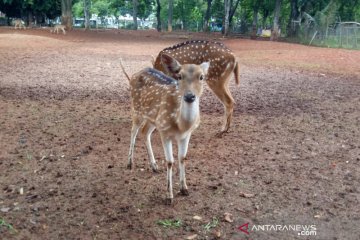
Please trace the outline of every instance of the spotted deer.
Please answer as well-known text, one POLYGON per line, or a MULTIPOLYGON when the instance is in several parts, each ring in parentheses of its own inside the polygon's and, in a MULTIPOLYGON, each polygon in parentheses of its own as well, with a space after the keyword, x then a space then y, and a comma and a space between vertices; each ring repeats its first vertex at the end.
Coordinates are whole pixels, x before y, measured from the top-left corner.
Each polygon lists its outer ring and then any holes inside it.
POLYGON ((121 63, 121 68, 130 82, 132 123, 130 147, 128 158, 128 168, 131 169, 133 164, 135 141, 138 131, 141 127, 145 136, 146 146, 152 169, 156 172, 158 169, 154 156, 151 144, 151 134, 156 129, 159 131, 167 163, 167 203, 171 204, 173 200, 172 167, 174 162, 172 148, 172 142, 176 141, 178 148, 178 155, 180 174, 180 193, 184 195, 188 195, 188 189, 185 176, 185 159, 191 134, 198 126, 200 122, 199 102, 203 89, 203 82, 207 74, 209 67, 209 62, 204 62, 199 65, 191 64, 187 64, 181 65, 178 61, 166 54, 162 54, 160 58, 165 70, 176 76, 176 79, 172 78, 157 70, 152 68, 147 68, 135 74, 130 78, 126 73, 121 63))
POLYGON ((55 30, 58 35, 59 31, 59 30, 63 30, 62 31, 65 36, 66 32, 65 30, 66 26, 64 25, 56 24, 58 25, 55 25, 53 29, 50 30, 51 33, 55 33, 55 30))
POLYGON ((17 29, 17 26, 20 30, 21 28, 26 29, 24 22, 20 19, 17 19, 13 20, 14 25, 14 29, 17 29))
MULTIPOLYGON (((228 87, 230 76, 234 72, 236 85, 239 85, 239 66, 233 53, 222 43, 212 41, 192 40, 193 41, 188 41, 163 49, 153 62, 154 68, 170 75, 172 73, 167 72, 161 63, 161 55, 165 53, 173 57, 181 64, 199 64, 203 62, 210 62, 210 67, 206 81, 208 85, 223 104, 225 109, 225 123, 218 135, 220 136, 229 130, 232 119, 234 106, 234 100, 228 87)), ((171 76, 177 78, 174 74, 171 76)))

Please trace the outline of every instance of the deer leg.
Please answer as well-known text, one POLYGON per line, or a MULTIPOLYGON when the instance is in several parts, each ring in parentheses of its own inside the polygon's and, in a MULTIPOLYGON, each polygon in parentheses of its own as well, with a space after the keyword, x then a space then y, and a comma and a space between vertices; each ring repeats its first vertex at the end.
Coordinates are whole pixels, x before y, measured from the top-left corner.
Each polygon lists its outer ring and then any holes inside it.
POLYGON ((151 135, 153 131, 154 131, 156 127, 153 125, 149 123, 146 123, 142 129, 145 134, 146 142, 145 142, 149 158, 151 167, 154 173, 158 171, 158 167, 155 160, 152 148, 151 141, 151 135))
POLYGON ((189 141, 191 136, 191 134, 190 134, 183 139, 180 139, 178 142, 178 155, 179 165, 180 175, 179 173, 180 179, 180 193, 183 195, 189 195, 188 190, 187 183, 186 185, 185 168, 185 164, 186 156, 188 148, 189 141))
POLYGON ((220 79, 217 81, 209 81, 209 86, 222 103, 223 103, 225 111, 225 119, 224 124, 221 131, 218 135, 220 136, 224 133, 228 132, 229 130, 232 119, 233 112, 234 106, 234 100, 229 90, 228 85, 228 80, 224 81, 220 79))
POLYGON ((128 169, 132 169, 133 162, 134 150, 136 138, 138 131, 141 125, 135 122, 134 122, 132 126, 131 135, 130 147, 128 157, 128 163, 127 167, 128 169))
POLYGON ((161 137, 165 155, 167 163, 167 192, 168 190, 166 201, 167 204, 172 204, 173 200, 173 193, 172 174, 172 167, 174 162, 172 150, 172 141, 169 139, 163 139, 163 137, 161 137))

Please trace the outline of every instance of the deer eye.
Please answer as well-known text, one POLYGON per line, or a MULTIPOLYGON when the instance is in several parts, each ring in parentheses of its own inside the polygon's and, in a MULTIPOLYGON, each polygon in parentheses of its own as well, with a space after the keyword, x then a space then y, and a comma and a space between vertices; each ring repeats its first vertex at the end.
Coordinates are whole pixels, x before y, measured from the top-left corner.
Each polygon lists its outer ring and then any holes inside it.
POLYGON ((177 78, 178 80, 182 80, 182 75, 181 74, 177 74, 177 78))
POLYGON ((204 80, 204 75, 200 75, 200 79, 199 77, 200 80, 204 80))

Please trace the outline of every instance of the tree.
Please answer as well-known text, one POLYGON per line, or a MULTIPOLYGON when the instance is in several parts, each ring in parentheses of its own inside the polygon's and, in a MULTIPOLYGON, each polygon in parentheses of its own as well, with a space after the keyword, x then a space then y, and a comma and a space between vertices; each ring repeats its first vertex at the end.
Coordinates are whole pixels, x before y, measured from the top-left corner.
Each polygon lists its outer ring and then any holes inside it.
POLYGON ((61 21, 63 25, 65 25, 68 31, 72 29, 72 0, 61 0, 61 21))
POLYGON ((256 38, 257 30, 258 18, 258 14, 259 8, 257 4, 254 4, 253 7, 253 14, 252 31, 251 38, 256 38))
POLYGON ((161 12, 161 5, 160 0, 156 0, 157 4, 157 10, 156 14, 157 22, 157 31, 160 32, 161 32, 161 14, 160 16, 161 12))
POLYGON ((173 4, 174 4, 173 0, 168 0, 168 32, 172 32, 172 27, 173 11, 173 4))
POLYGON ((230 0, 230 4, 229 17, 229 25, 231 25, 233 17, 239 4, 240 0, 236 0, 235 5, 233 5, 233 0, 230 0))
POLYGON ((91 4, 90 0, 84 0, 84 9, 85 25, 85 30, 89 30, 90 28, 90 4, 91 4))
POLYGON ((138 0, 134 0, 132 1, 133 3, 133 15, 132 13, 134 24, 134 30, 137 30, 138 28, 137 20, 138 4, 138 0))
POLYGON ((281 8, 281 4, 282 0, 276 0, 274 16, 273 24, 273 28, 270 40, 272 41, 276 41, 278 38, 280 33, 279 22, 280 12, 281 8))
POLYGON ((229 35, 229 22, 230 6, 230 0, 224 0, 224 28, 223 26, 224 31, 224 35, 227 36, 229 35))
POLYGON ((208 32, 209 30, 209 23, 211 15, 211 8, 212 0, 207 0, 207 7, 205 15, 204 22, 203 30, 204 32, 208 32))
POLYGON ((297 21, 299 16, 298 4, 298 0, 290 0, 290 9, 291 9, 289 22, 288 25, 288 36, 292 36, 293 37, 297 35, 297 26, 298 26, 295 21, 297 21))

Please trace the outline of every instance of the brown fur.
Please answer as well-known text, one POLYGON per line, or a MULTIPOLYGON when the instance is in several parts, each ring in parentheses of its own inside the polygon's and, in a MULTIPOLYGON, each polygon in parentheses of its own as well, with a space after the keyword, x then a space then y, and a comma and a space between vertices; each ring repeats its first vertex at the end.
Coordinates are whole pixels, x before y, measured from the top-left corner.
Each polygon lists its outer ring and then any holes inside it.
POLYGON ((26 28, 22 20, 20 19, 16 19, 14 20, 13 21, 14 25, 14 29, 17 29, 17 26, 20 30, 21 28, 26 29, 26 28))
MULTIPOLYGON (((164 72, 164 73, 169 74, 162 66, 160 56, 165 53, 173 57, 182 64, 199 64, 203 62, 210 62, 210 66, 208 76, 206 81, 211 89, 224 105, 225 109, 225 123, 220 134, 228 131, 229 130, 232 119, 234 104, 234 100, 228 87, 229 79, 232 73, 234 73, 236 83, 238 86, 240 82, 239 75, 239 66, 233 53, 224 45, 222 43, 209 41, 201 41, 194 40, 181 43, 165 49, 161 51, 155 60, 154 65, 153 63, 154 68, 164 72)), ((174 74, 171 76, 177 78, 174 74)))
POLYGON ((58 25, 55 25, 53 29, 49 31, 52 33, 55 33, 55 31, 58 35, 59 31, 59 30, 63 30, 62 31, 65 36, 66 32, 65 30, 66 26, 64 25, 56 24, 58 25))
POLYGON ((132 125, 128 167, 131 170, 133 163, 133 157, 136 135, 141 127, 146 139, 146 145, 152 169, 157 172, 157 165, 152 150, 150 138, 151 134, 156 128, 160 134, 167 162, 168 199, 172 202, 173 197, 172 180, 172 169, 173 163, 172 142, 176 141, 178 145, 178 149, 180 174, 180 190, 182 194, 188 195, 185 174, 185 167, 184 162, 186 155, 191 134, 198 126, 200 122, 199 103, 199 99, 203 91, 203 83, 209 67, 209 63, 203 63, 199 65, 191 64, 180 65, 180 63, 164 53, 161 57, 161 61, 165 70, 177 76, 179 80, 176 80, 155 69, 147 68, 135 74, 130 78, 121 63, 121 68, 129 81, 131 94, 131 103, 132 125))

